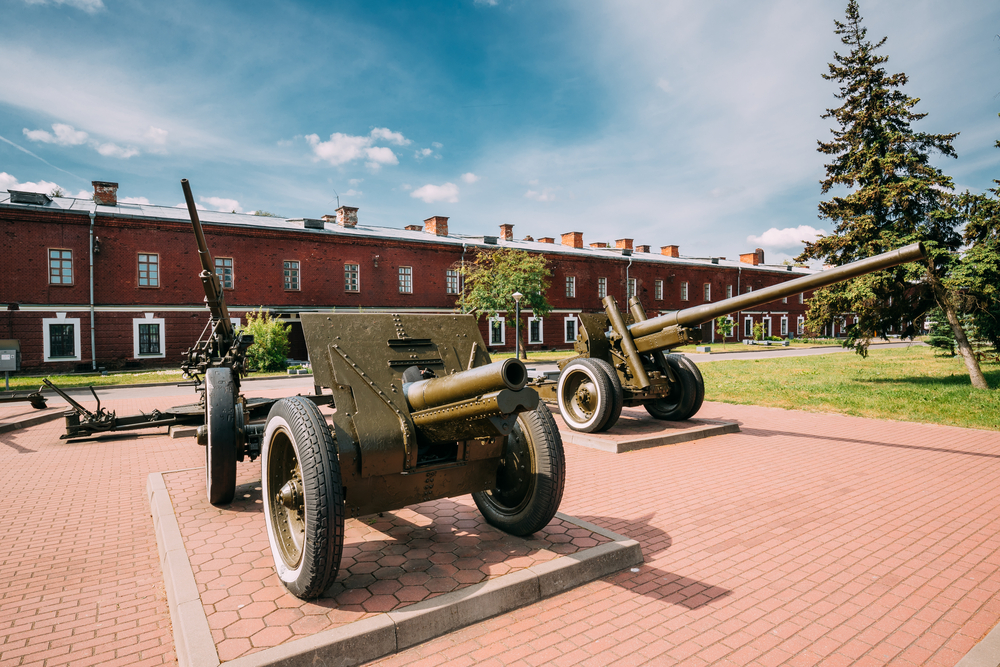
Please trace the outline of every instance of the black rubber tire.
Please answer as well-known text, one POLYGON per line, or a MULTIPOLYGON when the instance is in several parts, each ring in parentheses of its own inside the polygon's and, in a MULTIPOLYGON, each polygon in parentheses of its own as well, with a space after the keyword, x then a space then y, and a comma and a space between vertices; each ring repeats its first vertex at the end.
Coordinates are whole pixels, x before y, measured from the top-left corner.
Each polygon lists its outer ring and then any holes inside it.
POLYGON ((599 431, 611 415, 614 404, 614 388, 609 375, 596 360, 588 358, 579 358, 573 360, 562 369, 558 380, 556 392, 557 402, 562 417, 568 427, 575 431, 589 433, 599 431))
POLYGON ((702 406, 705 394, 705 388, 703 376, 695 363, 687 357, 682 355, 675 355, 683 366, 693 375, 697 388, 695 400, 689 415, 685 418, 689 418, 697 414, 702 406))
POLYGON ((232 369, 224 367, 206 369, 205 378, 205 420, 207 432, 206 461, 206 485, 209 502, 214 506, 229 505, 235 496, 237 463, 236 442, 236 402, 237 396, 232 369))
POLYGON ((278 577, 289 592, 302 599, 318 598, 336 578, 342 557, 344 538, 344 500, 341 474, 335 439, 322 414, 313 402, 300 396, 278 400, 269 412, 262 444, 262 493, 267 534, 278 577), (286 488, 292 491, 282 496, 281 491, 286 488), (286 483, 276 487, 282 479, 286 483))
POLYGON ((611 393, 612 401, 611 409, 607 419, 597 430, 597 432, 603 432, 612 428, 617 422, 620 417, 623 406, 624 400, 623 392, 618 373, 610 363, 602 359, 592 359, 596 364, 602 368, 608 377, 612 387, 611 393))
POLYGON ((658 419, 670 421, 683 421, 691 416, 698 389, 694 376, 686 367, 682 366, 676 355, 663 355, 678 381, 672 385, 672 394, 664 398, 645 402, 643 406, 651 416, 658 419))
POLYGON ((488 523, 505 532, 519 536, 531 535, 545 527, 552 519, 558 510, 564 490, 566 473, 564 451, 558 429, 548 409, 542 402, 535 410, 521 413, 505 446, 504 457, 498 469, 496 487, 490 491, 472 493, 474 501, 488 523))

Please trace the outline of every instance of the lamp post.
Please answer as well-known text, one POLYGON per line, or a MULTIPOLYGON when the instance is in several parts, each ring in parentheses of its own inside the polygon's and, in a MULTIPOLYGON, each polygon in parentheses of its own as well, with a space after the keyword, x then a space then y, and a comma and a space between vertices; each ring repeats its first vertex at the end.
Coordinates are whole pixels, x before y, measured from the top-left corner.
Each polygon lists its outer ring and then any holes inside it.
POLYGON ((519 335, 520 313, 520 308, 519 304, 520 300, 523 296, 520 292, 515 291, 512 296, 515 301, 515 359, 520 359, 520 339, 519 335))

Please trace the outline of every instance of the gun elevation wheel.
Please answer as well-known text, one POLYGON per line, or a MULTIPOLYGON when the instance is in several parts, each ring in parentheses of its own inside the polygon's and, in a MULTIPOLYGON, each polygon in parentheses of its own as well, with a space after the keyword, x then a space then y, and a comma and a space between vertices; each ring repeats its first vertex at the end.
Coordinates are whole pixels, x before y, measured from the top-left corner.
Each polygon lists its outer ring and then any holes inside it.
POLYGON ((235 495, 237 458, 236 451, 236 390, 232 374, 232 369, 224 367, 206 369, 205 378, 205 414, 207 433, 206 460, 206 483, 209 502, 214 505, 225 505, 231 503, 235 495))
POLYGON ((608 372, 595 359, 581 358, 572 361, 563 368, 558 380, 557 389, 557 402, 562 416, 567 425, 573 430, 587 433, 599 431, 605 425, 612 413, 615 401, 613 384, 608 372))
POLYGON ((505 445, 503 457, 497 472, 496 484, 493 489, 472 494, 474 501, 488 523, 510 534, 523 536, 535 533, 549 523, 557 511, 562 498, 565 481, 565 462, 562 442, 555 423, 547 407, 540 402, 536 410, 521 413, 505 445))
POLYGON ((321 412, 310 400, 299 397, 278 400, 269 412, 262 444, 262 493, 268 539, 279 579, 292 594, 303 599, 318 598, 336 577, 342 556, 344 536, 344 508, 342 482, 335 440, 321 412))
POLYGON ((649 414, 658 419, 672 421, 682 421, 691 417, 698 395, 698 385, 694 373, 681 363, 679 355, 665 354, 664 358, 678 381, 671 384, 671 392, 667 397, 645 402, 643 406, 649 414))

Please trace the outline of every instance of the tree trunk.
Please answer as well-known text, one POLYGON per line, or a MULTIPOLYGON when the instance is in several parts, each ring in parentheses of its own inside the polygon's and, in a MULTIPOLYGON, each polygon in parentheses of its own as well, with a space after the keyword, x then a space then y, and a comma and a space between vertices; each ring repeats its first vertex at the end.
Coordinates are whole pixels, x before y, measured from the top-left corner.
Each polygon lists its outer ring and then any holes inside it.
POLYGON ((977 389, 988 390, 990 388, 980 367, 978 361, 960 322, 950 296, 942 283, 928 270, 928 277, 931 283, 935 298, 945 315, 954 334, 957 348, 967 368, 972 386, 977 389))

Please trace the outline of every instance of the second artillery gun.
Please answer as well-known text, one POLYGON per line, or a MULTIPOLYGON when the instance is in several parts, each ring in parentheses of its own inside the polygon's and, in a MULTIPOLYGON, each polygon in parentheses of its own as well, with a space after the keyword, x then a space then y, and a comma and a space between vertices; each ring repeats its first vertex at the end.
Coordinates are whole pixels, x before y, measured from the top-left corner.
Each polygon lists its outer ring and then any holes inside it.
POLYGON ((206 483, 211 504, 227 505, 235 495, 237 461, 260 458, 263 508, 271 551, 280 580, 296 597, 319 597, 337 575, 343 547, 345 518, 396 510, 412 504, 470 493, 488 523, 513 535, 529 535, 546 526, 558 510, 566 478, 562 442, 553 418, 535 390, 525 386, 529 378, 523 362, 513 359, 492 363, 473 315, 355 314, 302 313, 300 317, 317 388, 329 387, 333 395, 298 396, 273 400, 244 398, 239 391, 239 378, 246 373, 245 354, 250 337, 234 331, 187 180, 182 183, 203 269, 200 275, 211 314, 206 337, 188 351, 182 368, 191 376, 205 375, 204 423, 198 442, 206 446, 206 483), (332 400, 336 408, 330 425, 318 405, 332 400))
POLYGON ((613 296, 603 298, 604 312, 579 314, 580 325, 575 347, 578 356, 562 361, 557 377, 540 377, 531 384, 545 401, 557 403, 564 420, 571 429, 583 432, 604 432, 616 424, 623 406, 642 406, 656 419, 682 421, 697 413, 704 398, 704 382, 696 365, 688 357, 668 352, 683 345, 701 342, 701 325, 728 314, 888 268, 925 258, 927 253, 920 242, 882 254, 717 302, 671 312, 649 320, 638 298, 629 299, 630 324, 620 311, 613 296))

